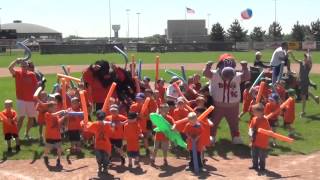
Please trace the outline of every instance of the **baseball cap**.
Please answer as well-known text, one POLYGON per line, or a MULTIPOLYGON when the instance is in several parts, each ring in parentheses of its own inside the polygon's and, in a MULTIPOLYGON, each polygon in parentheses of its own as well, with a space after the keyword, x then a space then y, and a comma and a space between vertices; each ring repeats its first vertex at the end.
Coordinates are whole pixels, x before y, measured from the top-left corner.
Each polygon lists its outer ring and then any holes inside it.
POLYGON ((110 107, 110 111, 118 111, 119 108, 117 104, 112 104, 110 107))
POLYGON ((226 59, 234 59, 234 56, 230 54, 226 53, 222 54, 219 56, 219 57, 218 61, 222 61, 226 59))
POLYGON ((172 76, 170 82, 171 83, 175 82, 176 81, 180 79, 176 76, 172 76))
POLYGON ((257 57, 257 55, 261 55, 263 54, 259 51, 258 50, 255 54, 257 57))
POLYGON ((6 104, 12 104, 14 102, 12 100, 8 99, 3 102, 6 104))
POLYGON ((144 93, 137 93, 135 97, 136 100, 143 100, 145 97, 144 93))
POLYGON ((144 76, 143 80, 147 81, 151 81, 151 80, 148 76, 144 76))

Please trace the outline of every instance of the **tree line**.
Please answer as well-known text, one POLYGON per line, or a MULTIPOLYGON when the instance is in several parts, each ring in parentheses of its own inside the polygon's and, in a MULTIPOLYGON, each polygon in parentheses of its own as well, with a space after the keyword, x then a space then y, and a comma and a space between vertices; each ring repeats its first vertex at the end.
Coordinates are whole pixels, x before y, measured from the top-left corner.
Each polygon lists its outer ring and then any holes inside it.
POLYGON ((289 41, 304 41, 309 40, 320 41, 320 20, 318 19, 309 25, 301 25, 298 20, 293 26, 290 34, 286 34, 282 33, 282 29, 281 25, 277 22, 273 22, 268 28, 268 32, 262 29, 262 27, 254 27, 252 32, 248 35, 248 30, 245 30, 241 25, 238 20, 234 20, 226 32, 219 22, 213 24, 211 30, 210 35, 210 39, 213 41, 256 41, 260 42, 265 41, 280 41, 284 40, 289 41))

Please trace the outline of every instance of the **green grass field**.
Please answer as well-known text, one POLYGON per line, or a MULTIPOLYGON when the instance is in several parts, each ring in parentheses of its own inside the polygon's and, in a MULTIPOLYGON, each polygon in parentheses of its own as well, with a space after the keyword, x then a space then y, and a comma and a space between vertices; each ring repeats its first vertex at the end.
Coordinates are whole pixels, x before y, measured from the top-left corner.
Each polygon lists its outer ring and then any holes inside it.
MULTIPOLYGON (((290 144, 279 142, 279 146, 271 150, 271 154, 275 155, 284 154, 308 154, 320 150, 320 142, 318 138, 319 137, 320 121, 319 105, 317 105, 313 102, 309 101, 307 105, 307 116, 304 118, 299 118, 299 113, 301 109, 301 105, 299 102, 296 106, 296 117, 295 126, 296 130, 300 135, 296 141, 292 144, 290 144)), ((248 146, 235 146, 231 144, 229 129, 225 120, 221 122, 218 134, 218 141, 216 147, 210 149, 209 153, 213 155, 218 155, 224 157, 228 154, 232 154, 244 157, 249 157, 250 153, 248 146)), ((5 153, 6 149, 6 144, 2 133, 0 133, 0 156, 3 160, 10 159, 31 159, 35 161, 40 158, 43 152, 43 147, 36 142, 30 143, 31 142, 22 141, 22 149, 21 153, 9 155, 5 153)), ((1 91, 0 100, 1 104, 6 98, 15 99, 15 93, 14 80, 9 77, 4 78, 0 78, 0 87, 1 91)), ((248 127, 248 117, 247 115, 242 118, 240 125, 241 135, 247 145, 249 142, 247 133, 248 127)), ((48 82, 48 91, 50 91, 52 85, 56 80, 56 75, 46 75, 48 82)), ((84 153, 78 157, 92 157, 93 155, 91 149, 84 149, 84 153)), ((312 80, 318 84, 320 84, 320 75, 311 75, 312 80)), ((37 128, 33 128, 31 132, 31 137, 39 137, 37 128)), ((143 75, 147 75, 150 77, 154 77, 154 71, 143 71, 143 75)), ((161 70, 160 76, 168 80, 170 77, 161 70)), ((283 128, 279 128, 279 132, 287 136, 287 132, 283 128)), ((67 142, 63 143, 63 148, 66 149, 69 145, 67 142)), ((73 76, 79 77, 80 73, 74 73, 73 76)), ((192 71, 188 71, 187 74, 192 74, 197 72, 192 71)), ((20 137, 23 137, 24 129, 20 133, 20 137)), ((320 94, 320 90, 314 91, 315 94, 320 94)), ((3 126, 0 122, 0 128, 3 126)), ((282 119, 280 119, 281 125, 282 123, 282 119)), ((2 103, 0 107, 3 108, 2 103)))
MULTIPOLYGON (((89 64, 99 59, 106 59, 111 62, 118 63, 124 63, 124 61, 120 54, 115 53, 105 54, 66 54, 46 55, 42 55, 38 53, 32 53, 32 59, 36 66, 69 64, 70 65, 89 64)), ((158 54, 161 59, 161 63, 202 63, 206 62, 210 60, 215 61, 220 54, 226 52, 216 51, 211 52, 185 52, 163 53, 146 53, 130 52, 128 56, 135 55, 135 59, 141 59, 145 63, 155 63, 155 58, 158 54)), ((23 57, 22 51, 21 53, 15 52, 11 56, 7 53, 8 54, 0 54, 0 67, 7 67, 12 60, 18 57, 23 57)), ((253 50, 248 52, 232 52, 238 61, 245 60, 249 62, 253 62, 255 55, 253 50)), ((269 50, 264 50, 266 51, 262 51, 263 55, 263 60, 269 63, 273 51, 269 50)), ((314 52, 313 57, 314 63, 320 63, 320 52, 314 52)), ((303 53, 303 51, 295 52, 296 57, 299 59, 303 59, 303 53)))

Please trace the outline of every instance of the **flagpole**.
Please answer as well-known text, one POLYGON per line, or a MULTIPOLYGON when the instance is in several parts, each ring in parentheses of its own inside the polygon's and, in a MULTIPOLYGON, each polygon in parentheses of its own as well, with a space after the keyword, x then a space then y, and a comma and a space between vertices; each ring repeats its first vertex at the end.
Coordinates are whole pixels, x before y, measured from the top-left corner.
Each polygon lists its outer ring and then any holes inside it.
POLYGON ((187 6, 185 9, 185 21, 187 18, 187 6))

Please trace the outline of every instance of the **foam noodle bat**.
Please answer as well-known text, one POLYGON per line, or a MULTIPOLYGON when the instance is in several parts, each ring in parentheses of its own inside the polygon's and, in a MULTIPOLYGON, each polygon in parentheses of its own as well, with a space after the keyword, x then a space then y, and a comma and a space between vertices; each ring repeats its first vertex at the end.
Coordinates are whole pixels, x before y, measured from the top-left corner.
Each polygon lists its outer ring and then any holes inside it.
POLYGON ((182 77, 176 73, 170 70, 166 69, 165 72, 173 76, 176 76, 185 83, 188 83, 182 78, 184 77, 182 77))
MULTIPOLYGON (((70 74, 70 70, 68 71, 65 66, 66 65, 61 65, 61 66, 63 70, 65 75, 69 75, 70 74)), ((71 87, 74 88, 75 88, 75 86, 73 82, 71 80, 71 87)), ((68 70, 70 67, 71 66, 68 66, 68 70)))
POLYGON ((259 103, 261 99, 263 91, 264 91, 266 85, 265 82, 261 82, 260 85, 257 96, 256 101, 256 103, 259 103))
POLYGON ((156 56, 156 60, 155 65, 156 65, 155 70, 156 71, 155 74, 155 85, 159 79, 159 71, 160 57, 158 56, 156 56))
POLYGON ((264 74, 264 71, 262 71, 254 82, 249 90, 249 92, 250 94, 253 89, 257 84, 260 80, 264 74))
POLYGON ((187 81, 187 76, 186 75, 185 68, 182 64, 181 69, 181 71, 183 79, 186 81, 187 81))
POLYGON ((140 58, 138 61, 138 65, 137 74, 139 79, 141 80, 142 78, 142 61, 140 58))
POLYGON ((111 86, 108 92, 102 108, 102 111, 106 113, 107 113, 110 106, 110 99, 114 92, 117 85, 114 81, 111 85, 111 86))
POLYGON ((198 115, 198 120, 201 121, 202 121, 214 110, 214 106, 211 106, 205 110, 199 117, 198 115))
POLYGON ((87 104, 84 92, 83 90, 79 92, 80 94, 81 105, 82 107, 84 119, 84 124, 86 125, 88 122, 88 113, 87 104))
POLYGON ((146 116, 147 114, 147 109, 149 105, 150 101, 150 97, 147 97, 144 102, 141 108, 140 114, 143 116, 146 116))
POLYGON ((30 59, 31 57, 31 50, 25 45, 29 40, 27 39, 21 42, 17 42, 17 46, 25 50, 25 56, 21 59, 24 61, 26 61, 30 59))
POLYGON ((81 82, 81 79, 66 75, 62 74, 57 73, 59 74, 56 75, 60 78, 64 78, 69 80, 73 80, 79 83, 81 82))
POLYGON ((266 119, 269 119, 275 115, 280 113, 281 109, 285 108, 289 103, 291 101, 293 101, 292 97, 289 98, 279 106, 281 107, 277 109, 271 113, 265 116, 266 119))
POLYGON ((34 99, 38 99, 37 98, 39 94, 42 90, 42 86, 39 86, 35 92, 33 96, 34 99))
POLYGON ((157 132, 161 132, 172 142, 173 142, 179 146, 185 149, 187 148, 187 146, 186 144, 179 133, 176 131, 172 130, 172 126, 171 125, 168 121, 164 119, 162 115, 155 113, 151 113, 150 115, 150 119, 152 122, 156 127, 154 130, 157 132))
POLYGON ((294 141, 293 139, 282 135, 277 133, 274 133, 274 132, 270 130, 266 130, 261 128, 258 128, 258 133, 260 133, 268 136, 279 140, 282 141, 286 142, 291 143, 294 141))
POLYGON ((128 61, 128 55, 118 47, 116 46, 114 46, 114 50, 115 49, 124 57, 125 61, 125 65, 124 69, 126 70, 128 61))

